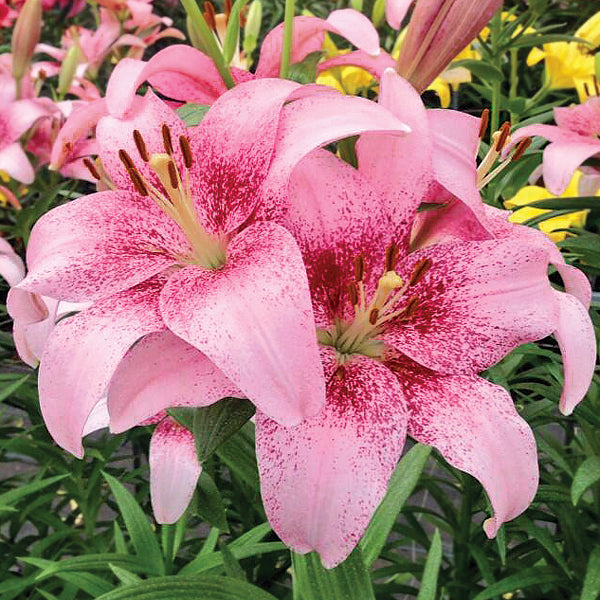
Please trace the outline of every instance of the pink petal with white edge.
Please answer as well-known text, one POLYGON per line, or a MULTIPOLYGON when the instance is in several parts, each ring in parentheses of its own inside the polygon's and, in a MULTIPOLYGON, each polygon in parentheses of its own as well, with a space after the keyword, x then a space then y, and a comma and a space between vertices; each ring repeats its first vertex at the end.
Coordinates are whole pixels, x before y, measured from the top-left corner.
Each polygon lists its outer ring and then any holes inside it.
POLYGON ((400 244, 408 242, 408 236, 419 206, 426 191, 432 184, 432 168, 431 139, 427 112, 420 96, 409 83, 397 75, 393 69, 388 69, 383 73, 379 103, 396 117, 410 127, 411 132, 404 136, 387 136, 383 139, 381 135, 365 133, 361 136, 356 146, 359 170, 369 179, 387 203, 391 214, 397 215, 399 220, 405 223, 406 235, 395 241, 400 244))
POLYGON ((223 96, 212 106, 199 127, 193 130, 190 141, 194 162, 190 171, 190 183, 199 218, 209 233, 230 233, 244 223, 252 213, 260 196, 261 188, 268 173, 275 144, 282 107, 292 92, 300 88, 298 84, 286 80, 264 79, 240 84, 223 96))
MULTIPOLYGON (((147 163, 141 159, 134 141, 133 131, 138 130, 144 141, 148 154, 165 153, 162 131, 164 123, 170 128, 174 147, 178 147, 178 137, 185 134, 184 124, 173 110, 150 91, 143 97, 137 97, 126 117, 119 119, 108 115, 98 122, 96 134, 99 145, 102 164, 107 174, 119 189, 135 191, 135 188, 119 156, 119 149, 125 150, 133 161, 139 173, 159 189, 163 189, 160 182, 147 163)), ((174 160, 182 169, 183 163, 177 152, 174 156, 174 160)))
POLYGON ((435 447, 451 465, 476 477, 486 490, 495 514, 483 524, 487 537, 494 537, 502 523, 515 518, 525 510, 534 498, 538 483, 538 471, 536 445, 533 433, 525 420, 519 416, 508 393, 502 388, 474 375, 459 375, 443 376, 423 368, 402 357, 391 365, 403 387, 409 410, 408 434, 419 442, 435 447))
POLYGON ((545 250, 510 239, 475 242, 442 244, 411 254, 406 263, 399 267, 402 278, 408 281, 417 262, 428 257, 432 264, 419 283, 409 288, 397 305, 401 309, 411 297, 418 297, 420 301, 411 316, 390 321, 383 335, 386 341, 421 365, 445 373, 470 373, 483 370, 493 365, 519 345, 543 338, 554 330, 558 317, 558 303, 546 275, 548 260, 545 250))
POLYGON ((410 6, 414 0, 386 0, 386 19, 389 25, 394 29, 398 30, 402 23, 410 6))
POLYGON ((165 329, 158 308, 158 297, 164 283, 164 277, 156 277, 126 291, 100 301, 87 310, 57 324, 47 342, 41 361, 39 376, 40 407, 48 430, 57 443, 66 450, 79 457, 84 456, 81 440, 86 423, 96 404, 105 396, 111 377, 128 349, 144 335, 165 329))
POLYGON ((4 278, 11 287, 19 283, 25 276, 25 267, 22 260, 7 241, 0 237, 0 277, 4 278))
POLYGON ((161 311, 169 329, 205 354, 262 411, 282 424, 295 425, 305 417, 315 414, 324 403, 324 380, 317 346, 316 333, 306 273, 299 249, 290 233, 274 223, 256 223, 238 234, 229 244, 227 264, 217 270, 209 270, 199 267, 186 267, 172 275, 161 296, 161 311))
POLYGON ((317 93, 308 97, 303 97, 290 103, 283 108, 276 146, 268 177, 263 190, 264 205, 258 215, 265 218, 275 218, 284 210, 287 203, 287 188, 290 175, 297 163, 305 156, 315 149, 343 138, 368 132, 375 132, 404 135, 410 132, 410 128, 386 109, 371 101, 361 98, 348 96, 332 91, 324 93, 317 93))
POLYGON ((95 431, 109 427, 109 415, 107 405, 107 398, 102 398, 93 408, 86 421, 82 434, 83 437, 95 431))
POLYGON ((158 523, 165 524, 175 523, 185 511, 191 500, 201 472, 201 466, 197 458, 193 434, 170 418, 166 418, 156 427, 151 438, 149 456, 151 501, 154 514, 158 523))
POLYGON ((197 407, 209 405, 225 397, 243 397, 243 395, 204 354, 169 331, 150 334, 130 349, 119 365, 111 381, 108 392, 108 404, 111 417, 111 432, 118 433, 127 430, 162 410, 172 407, 197 407))
POLYGON ((25 184, 31 184, 34 179, 35 173, 27 156, 18 142, 9 145, 0 150, 0 170, 5 171, 9 176, 18 181, 25 184))
POLYGON ((380 53, 379 35, 372 23, 367 17, 360 12, 349 8, 345 9, 335 10, 330 13, 325 22, 328 30, 343 37, 357 48, 366 52, 367 54, 375 56, 380 53))
POLYGON ((562 413, 567 415, 571 414, 578 403, 582 400, 586 393, 593 377, 596 359, 597 347, 593 325, 586 309, 576 298, 568 294, 555 292, 560 309, 558 322, 554 335, 559 345, 563 358, 565 377, 565 383, 559 406, 562 413))
POLYGON ((326 406, 319 414, 292 428, 280 425, 259 412, 256 416, 256 448, 261 484, 261 493, 269 521, 280 538, 296 552, 304 553, 316 550, 320 555, 322 564, 327 568, 333 568, 347 557, 359 540, 377 507, 387 492, 387 485, 405 442, 407 416, 402 390, 393 373, 384 366, 367 358, 358 356, 347 365, 336 370, 330 358, 326 369, 329 373, 326 406))
POLYGON ((125 191, 108 191, 89 195, 60 206, 41 217, 34 226, 27 251, 28 275, 18 287, 26 290, 73 302, 103 298, 142 282, 175 263, 177 255, 189 253, 189 244, 175 223, 153 202, 125 191))

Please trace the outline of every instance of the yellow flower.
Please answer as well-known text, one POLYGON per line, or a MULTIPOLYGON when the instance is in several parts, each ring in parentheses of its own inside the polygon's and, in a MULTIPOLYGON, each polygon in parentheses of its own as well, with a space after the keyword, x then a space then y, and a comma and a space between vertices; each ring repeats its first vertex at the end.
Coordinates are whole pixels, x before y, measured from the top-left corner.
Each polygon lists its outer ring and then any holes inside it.
MULTIPOLYGON (((316 84, 326 85, 348 95, 357 95, 375 85, 376 82, 373 76, 367 71, 359 67, 349 65, 331 68, 319 73, 316 80, 316 84)), ((339 50, 328 34, 325 34, 322 48, 325 52, 325 59, 329 59, 349 52, 349 50, 339 50)))
POLYGON ((594 88, 595 64, 593 49, 600 44, 600 11, 589 19, 575 32, 575 36, 590 42, 589 46, 579 42, 554 42, 543 45, 543 49, 533 48, 527 59, 528 66, 532 66, 544 59, 546 85, 551 89, 576 88, 581 102, 585 101, 594 88))
MULTIPOLYGON (((511 209, 524 206, 510 215, 509 221, 515 223, 522 223, 550 211, 545 209, 533 208, 526 205, 536 201, 558 197, 548 192, 545 188, 538 186, 525 186, 513 198, 505 202, 505 207, 511 209)), ((539 223, 537 227, 555 242, 564 240, 568 233, 559 230, 574 227, 579 228, 584 227, 588 210, 582 210, 548 219, 539 223)), ((582 172, 576 171, 569 185, 561 197, 574 197, 579 196, 578 187, 582 172)))

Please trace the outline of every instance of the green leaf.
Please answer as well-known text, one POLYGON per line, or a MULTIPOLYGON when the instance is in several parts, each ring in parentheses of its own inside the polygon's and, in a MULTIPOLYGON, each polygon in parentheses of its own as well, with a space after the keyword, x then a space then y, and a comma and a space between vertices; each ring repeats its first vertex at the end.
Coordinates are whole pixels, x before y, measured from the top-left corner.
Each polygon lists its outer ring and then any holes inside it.
POLYGON ((125 586, 100 596, 95 600, 219 600, 277 600, 274 596, 250 584, 227 577, 207 576, 184 578, 177 576, 170 576, 152 579, 133 585, 125 586))
POLYGON ((240 21, 240 10, 247 4, 248 0, 236 0, 229 15, 225 37, 223 45, 223 53, 225 62, 229 64, 233 58, 236 51, 239 47, 240 21))
POLYGON ((127 570, 117 566, 109 562, 109 567, 122 584, 128 585, 137 583, 141 581, 141 578, 127 570))
POLYGON ((174 110, 187 127, 197 126, 201 123, 209 109, 211 106, 192 103, 188 103, 174 110))
POLYGON ((9 491, 2 494, 0 494, 0 506, 8 506, 29 495, 37 492, 63 479, 69 475, 64 474, 37 481, 31 483, 9 491))
POLYGON ((230 530, 227 522, 225 510, 219 490, 208 473, 202 472, 198 482, 197 491, 196 511, 200 517, 214 527, 216 527, 220 530, 228 533, 230 530))
POLYGON ((535 525, 531 520, 526 517, 521 517, 520 522, 524 524, 524 528, 530 536, 536 540, 552 557, 563 570, 568 577, 571 576, 569 568, 563 556, 561 549, 554 542, 548 529, 535 525))
POLYGON ((257 497, 259 494, 259 480, 254 445, 248 437, 243 428, 239 433, 231 437, 223 444, 218 448, 217 453, 219 457, 236 476, 240 478, 250 489, 257 497))
POLYGON ((220 550, 226 574, 231 577, 242 581, 246 581, 246 575, 240 564, 233 554, 230 548, 224 543, 220 543, 220 550))
POLYGON ((551 210, 567 210, 600 209, 600 197, 596 196, 579 196, 577 197, 560 197, 534 201, 522 206, 517 206, 512 209, 513 211, 517 211, 521 208, 530 207, 551 210))
POLYGON ((500 69, 488 63, 482 61, 471 59, 466 59, 453 62, 451 65, 452 68, 461 67, 465 68, 482 80, 488 82, 504 82, 504 75, 500 69))
POLYGON ((530 567, 522 570, 518 573, 509 576, 493 584, 475 596, 472 600, 489 600, 495 596, 510 593, 514 593, 516 590, 526 588, 535 585, 552 584, 565 582, 564 573, 553 568, 549 567, 530 567))
POLYGON ((360 549, 358 546, 343 563, 330 570, 324 569, 316 553, 301 555, 292 552, 292 562, 294 585, 303 600, 374 600, 375 598, 370 577, 361 556, 360 549))
POLYGON ((372 518, 361 540, 361 549, 364 562, 367 567, 371 567, 379 555, 405 502, 412 493, 418 482, 426 462, 431 452, 431 447, 420 444, 417 444, 407 452, 397 465, 389 483, 388 492, 372 518))
POLYGON ((233 398, 225 398, 209 406, 195 409, 194 415, 193 430, 199 462, 203 462, 225 441, 240 429, 255 413, 255 407, 249 400, 233 398))
POLYGON ((163 575, 165 571, 162 555, 158 542, 145 514, 133 496, 118 480, 106 473, 102 474, 109 485, 117 503, 137 555, 153 574, 163 575))
POLYGON ((0 403, 8 398, 18 389, 31 377, 27 374, 6 387, 3 388, 0 392, 0 403))
POLYGON ((600 594, 600 546, 596 546, 592 552, 589 559, 583 584, 583 588, 581 593, 580 600, 596 600, 600 594))
POLYGON ((563 41, 570 42, 576 41, 589 47, 593 46, 590 41, 565 34, 554 34, 538 35, 532 34, 530 35, 524 35, 515 40, 511 41, 510 46, 512 48, 523 48, 535 46, 542 46, 543 44, 563 41))
POLYGON ((442 557, 442 547, 440 534, 438 529, 436 529, 432 540, 426 561, 420 588, 417 600, 435 600, 437 593, 437 583, 442 557))
POLYGON ((288 79, 304 84, 314 83, 316 81, 317 73, 317 65, 324 53, 320 51, 316 51, 308 54, 302 61, 290 65, 288 73, 288 79))
POLYGON ((56 574, 57 577, 74 585, 78 588, 95 598, 109 592, 113 589, 113 585, 112 585, 103 579, 90 573, 76 572, 65 572, 56 574))
POLYGON ((193 432, 194 408, 168 408, 167 411, 168 415, 174 419, 183 427, 187 429, 191 432, 193 432))
POLYGON ((586 459, 578 468, 575 474, 571 488, 571 497, 573 505, 577 505, 585 491, 592 485, 600 480, 600 457, 596 456, 593 456, 586 459))

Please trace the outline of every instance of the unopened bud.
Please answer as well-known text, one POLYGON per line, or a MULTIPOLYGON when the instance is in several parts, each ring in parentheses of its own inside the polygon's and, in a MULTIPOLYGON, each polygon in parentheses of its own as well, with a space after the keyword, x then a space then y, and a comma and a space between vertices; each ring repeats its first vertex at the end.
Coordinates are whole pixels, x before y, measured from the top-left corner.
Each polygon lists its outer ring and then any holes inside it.
POLYGON ((260 34, 262 19, 262 4, 260 0, 254 0, 249 8, 244 29, 244 34, 243 49, 246 54, 251 54, 257 46, 257 41, 260 34))
POLYGON ((199 50, 205 53, 208 53, 206 48, 202 41, 202 38, 194 22, 193 22, 188 15, 186 19, 186 26, 189 40, 194 47, 199 50))
POLYGON ((386 0, 375 0, 372 11, 371 20, 373 24, 376 28, 383 24, 385 18, 385 14, 386 0))
POLYGON ((80 59, 80 53, 79 46, 75 43, 67 52, 63 60, 59 74, 59 79, 57 91, 60 96, 63 96, 67 94, 73 82, 80 59))
POLYGON ((27 0, 23 6, 15 25, 12 37, 12 67, 13 77, 18 81, 22 80, 30 65, 36 46, 39 41, 42 27, 42 5, 41 0, 27 0))

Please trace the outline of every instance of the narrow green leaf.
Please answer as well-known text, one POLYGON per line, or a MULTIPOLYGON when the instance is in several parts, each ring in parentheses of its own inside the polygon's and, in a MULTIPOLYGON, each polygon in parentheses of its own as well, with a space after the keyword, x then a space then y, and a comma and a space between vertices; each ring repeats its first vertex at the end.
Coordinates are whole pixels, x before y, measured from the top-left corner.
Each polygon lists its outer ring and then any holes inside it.
MULTIPOLYGON (((210 107, 211 106, 193 103, 187 103, 174 110, 187 127, 198 126, 204 118, 210 107)), ((177 411, 192 410, 194 409, 170 409, 169 412, 177 410, 177 411)))
POLYGON ((246 436, 243 430, 231 437, 217 449, 216 453, 221 460, 225 463, 232 473, 241 479, 254 493, 257 497, 259 494, 259 479, 254 446, 246 436))
POLYGON ((51 561, 44 559, 33 557, 20 557, 22 562, 36 566, 43 571, 36 576, 37 580, 45 579, 59 572, 83 572, 99 570, 110 571, 110 563, 136 572, 146 573, 147 569, 140 559, 132 556, 107 553, 105 554, 90 554, 69 558, 65 558, 58 561, 51 561))
POLYGON ((451 66, 452 68, 459 67, 465 68, 482 80, 488 82, 500 82, 504 81, 504 76, 501 70, 489 63, 472 59, 466 59, 453 62, 451 66))
POLYGON ((437 593, 437 583, 442 557, 442 549, 441 538, 438 528, 434 533, 426 561, 420 588, 417 600, 435 600, 437 593))
POLYGON ((534 201, 522 206, 516 206, 512 208, 513 211, 517 211, 522 208, 531 207, 549 210, 572 210, 595 209, 600 209, 600 197, 594 196, 579 196, 575 197, 560 197, 534 201))
POLYGON ((301 555, 292 552, 293 578, 303 600, 374 600, 375 598, 370 577, 361 557, 360 549, 358 546, 345 561, 333 569, 328 570, 323 567, 317 554, 313 553, 301 555))
POLYGON ((596 546, 592 552, 589 559, 583 584, 582 594, 581 592, 580 600, 596 600, 600 594, 600 546, 596 546))
POLYGON ((220 543, 220 551, 226 574, 231 577, 242 581, 246 581, 246 575, 238 560, 234 556, 230 548, 224 543, 220 543))
POLYGON ((585 491, 592 485, 600 480, 600 456, 591 456, 581 463, 574 476, 571 488, 571 497, 573 505, 577 505, 585 491))
POLYGON ((511 575, 493 584, 475 596, 472 600, 489 600, 495 596, 510 593, 514 593, 516 590, 526 588, 535 585, 551 584, 565 582, 564 574, 556 569, 548 567, 532 567, 521 570, 519 573, 511 575))
POLYGON ((225 62, 229 64, 233 58, 236 50, 239 48, 240 24, 240 10, 247 4, 248 0, 236 0, 236 1, 232 8, 228 21, 223 47, 223 53, 225 62))
POLYGON ((203 462, 225 441, 241 428, 253 415, 255 411, 255 407, 249 400, 233 398, 225 398, 207 407, 194 409, 194 434, 199 461, 203 462))
POLYGON ((0 391, 0 403, 8 398, 28 380, 31 375, 28 374, 18 379, 11 384, 1 390, 0 391))
POLYGON ((531 520, 526 517, 521 517, 520 522, 525 525, 525 529, 529 535, 537 541, 552 557, 563 570, 569 578, 571 575, 569 568, 564 558, 563 553, 553 540, 549 530, 535 525, 531 520))
POLYGON ((109 567, 122 584, 126 585, 135 584, 141 581, 141 578, 127 570, 118 566, 109 563, 109 567))
POLYGON ((245 546, 255 544, 261 541, 266 535, 272 531, 272 528, 269 522, 265 522, 246 532, 238 538, 233 541, 229 544, 231 548, 241 548, 245 546))
POLYGON ((542 46, 543 44, 563 41, 570 42, 576 41, 590 47, 592 45, 590 41, 565 34, 555 34, 537 35, 534 34, 530 35, 525 35, 511 42, 510 47, 515 48, 523 48, 537 46, 542 46))
POLYGON ((47 600, 59 600, 56 596, 47 591, 43 589, 36 589, 36 591, 40 594, 47 600))
POLYGON ((406 501, 412 493, 418 482, 426 462, 431 452, 431 447, 420 444, 417 444, 407 452, 397 465, 389 483, 388 492, 375 513, 361 540, 361 549, 364 562, 367 567, 372 566, 382 550, 396 520, 406 501))
POLYGON ((127 547, 122 531, 117 522, 118 521, 113 521, 113 538, 115 543, 115 547, 116 553, 121 554, 128 554, 127 547))
POLYGON ((184 578, 177 576, 170 576, 152 579, 133 585, 125 586, 100 596, 95 600, 219 600, 276 600, 274 596, 250 584, 227 577, 208 576, 184 578))
POLYGON ((304 84, 315 83, 317 76, 317 65, 323 56, 325 54, 321 51, 316 51, 308 54, 302 61, 290 65, 288 73, 288 78, 299 83, 304 84))
POLYGON ((109 583, 105 580, 95 575, 89 573, 75 572, 56 573, 57 577, 74 585, 78 588, 95 598, 109 592, 113 589, 113 585, 109 583))
POLYGON ((206 522, 224 532, 229 532, 229 527, 227 522, 225 510, 219 490, 210 476, 204 471, 199 478, 197 489, 197 494, 196 511, 206 522))
POLYGON ((29 495, 37 492, 63 479, 69 475, 64 474, 37 481, 31 483, 9 491, 2 494, 0 494, 0 505, 4 506, 8 506, 29 495))
POLYGON ((162 555, 158 542, 145 514, 133 496, 118 480, 106 473, 102 473, 111 489, 119 508, 137 555, 150 570, 154 574, 164 575, 165 571, 162 555))

